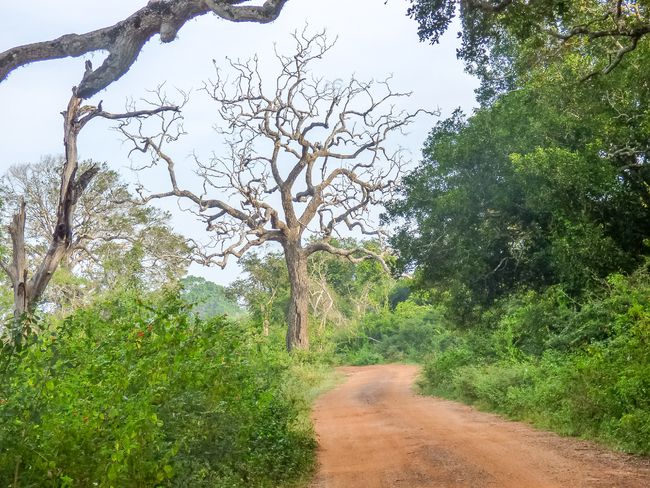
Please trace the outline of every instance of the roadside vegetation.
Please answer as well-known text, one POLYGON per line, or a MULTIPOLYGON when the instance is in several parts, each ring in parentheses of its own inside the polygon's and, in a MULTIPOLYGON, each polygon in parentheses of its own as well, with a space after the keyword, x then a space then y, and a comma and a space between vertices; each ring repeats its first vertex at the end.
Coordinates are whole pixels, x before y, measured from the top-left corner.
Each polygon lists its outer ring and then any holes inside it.
POLYGON ((283 344, 264 342, 249 329, 220 316, 202 320, 193 314, 175 289, 143 296, 136 289, 112 293, 62 319, 45 319, 39 324, 42 332, 20 351, 0 355, 0 480, 20 480, 20 486, 146 486, 267 487, 292 486, 312 470, 315 443, 308 418, 310 403, 306 392, 317 386, 324 376, 283 352, 283 344))
POLYGON ((569 296, 560 287, 552 287, 542 292, 520 292, 502 299, 476 316, 470 324, 461 324, 453 319, 453 312, 437 305, 419 305, 411 298, 393 310, 366 317, 359 325, 356 334, 350 333, 336 344, 340 361, 362 364, 402 361, 420 362, 424 365, 418 386, 423 393, 457 400, 567 435, 596 439, 614 448, 638 454, 650 453, 650 285, 650 277, 644 268, 628 276, 618 274, 610 275, 599 289, 578 300, 569 296))

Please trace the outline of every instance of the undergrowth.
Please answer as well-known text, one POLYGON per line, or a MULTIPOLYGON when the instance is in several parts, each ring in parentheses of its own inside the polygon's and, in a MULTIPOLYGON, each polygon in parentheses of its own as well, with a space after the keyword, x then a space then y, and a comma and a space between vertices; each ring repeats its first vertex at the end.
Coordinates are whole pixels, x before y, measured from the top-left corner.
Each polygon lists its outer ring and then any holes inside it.
POLYGON ((201 320, 189 314, 186 306, 175 291, 144 299, 128 292, 113 295, 77 312, 60 322, 42 326, 47 330, 21 351, 0 355, 0 485, 70 487, 102 486, 107 487, 186 486, 199 487, 282 487, 298 485, 313 469, 315 441, 308 415, 312 393, 329 373, 293 358, 244 327, 223 318, 201 320))

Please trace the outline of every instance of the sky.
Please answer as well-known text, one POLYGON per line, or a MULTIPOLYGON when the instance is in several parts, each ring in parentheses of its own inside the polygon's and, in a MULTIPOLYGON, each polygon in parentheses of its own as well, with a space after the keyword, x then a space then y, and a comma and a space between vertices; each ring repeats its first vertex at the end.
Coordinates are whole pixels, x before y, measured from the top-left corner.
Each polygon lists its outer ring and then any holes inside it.
MULTIPOLYGON (((458 106, 468 113, 476 106, 474 91, 478 83, 463 71, 463 66, 455 57, 457 42, 453 26, 439 45, 422 44, 417 37, 417 24, 406 16, 408 0, 289 0, 278 19, 270 24, 231 23, 209 14, 187 23, 173 43, 163 44, 155 37, 146 45, 136 62, 126 75, 87 102, 95 105, 101 100, 106 111, 122 112, 128 100, 139 100, 162 83, 171 97, 177 89, 192 93, 184 114, 187 136, 173 148, 180 176, 187 185, 194 185, 192 153, 209 154, 220 144, 213 129, 216 107, 199 93, 202 82, 214 75, 213 58, 218 66, 225 66, 225 57, 245 60, 257 54, 261 61, 261 72, 274 76, 273 49, 290 54, 292 45, 290 33, 307 27, 311 32, 326 29, 330 39, 336 39, 336 45, 317 67, 317 73, 329 80, 356 78, 361 80, 382 79, 392 75, 391 86, 395 91, 414 92, 402 108, 440 110, 440 117, 448 116, 458 106)), ((57 155, 63 152, 61 111, 65 109, 72 88, 82 78, 85 60, 90 59, 96 67, 102 63, 104 54, 100 52, 81 57, 37 63, 17 70, 0 85, 0 174, 4 174, 11 165, 39 161, 44 155, 57 155)), ((147 4, 146 0, 113 0, 109 2, 90 0, 23 0, 4 4, 0 21, 0 52, 21 44, 53 39, 67 33, 81 33, 114 24, 147 4)), ((105 161, 128 181, 135 182, 127 147, 110 123, 95 119, 85 128, 80 137, 79 150, 81 158, 105 161)), ((414 166, 417 162, 427 134, 439 118, 421 116, 399 144, 409 151, 414 166)), ((176 202, 167 201, 162 206, 173 213, 172 225, 178 232, 200 239, 205 236, 204 226, 179 210, 176 202)), ((233 262, 224 270, 193 265, 189 272, 225 285, 239 276, 240 268, 233 262)), ((150 190, 164 189, 164 174, 161 167, 160 177, 148 177, 146 185, 150 190)))

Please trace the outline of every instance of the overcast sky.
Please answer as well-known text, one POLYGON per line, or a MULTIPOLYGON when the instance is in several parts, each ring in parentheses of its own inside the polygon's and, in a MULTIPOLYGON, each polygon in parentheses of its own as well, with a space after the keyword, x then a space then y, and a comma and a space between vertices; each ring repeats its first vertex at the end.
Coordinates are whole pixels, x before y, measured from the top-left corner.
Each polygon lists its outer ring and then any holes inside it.
MULTIPOLYGON (((246 59, 257 53, 262 60, 262 70, 273 74, 273 47, 276 43, 280 51, 291 53, 290 32, 308 25, 314 31, 326 28, 331 38, 339 37, 336 46, 317 67, 318 73, 328 79, 348 79, 353 75, 362 80, 381 79, 393 74, 391 85, 395 90, 414 92, 404 108, 440 109, 443 117, 459 106, 469 113, 475 105, 474 92, 477 82, 464 73, 462 64, 454 58, 457 41, 453 30, 436 46, 418 42, 416 24, 405 15, 409 1, 402 0, 289 0, 278 20, 269 25, 235 24, 207 15, 185 25, 173 43, 162 45, 156 37, 149 42, 130 71, 88 102, 94 104, 101 100, 106 111, 122 112, 127 98, 138 99, 163 82, 170 93, 175 87, 188 91, 197 88, 214 73, 213 59, 222 66, 226 57, 246 59)), ((82 77, 85 58, 97 66, 104 60, 102 52, 80 58, 50 61, 21 68, 0 84, 0 174, 13 164, 38 161, 44 155, 57 155, 63 152, 61 111, 65 109, 72 88, 82 77)), ((67 33, 81 33, 110 25, 126 17, 146 4, 146 0, 113 0, 109 2, 90 0, 23 0, 19 2, 4 2, 0 19, 0 52, 21 44, 52 39, 67 33)), ((185 127, 190 134, 175 150, 175 156, 184 166, 189 181, 192 169, 191 151, 207 154, 218 144, 213 130, 215 106, 195 91, 185 116, 185 127)), ((80 134, 80 157, 107 162, 129 181, 133 181, 126 147, 109 125, 96 119, 80 134)), ((422 145, 436 118, 420 118, 400 144, 410 150, 414 164, 419 158, 422 145)), ((192 267, 191 271, 219 283, 228 283, 238 275, 238 266, 230 265, 226 270, 192 267)), ((174 224, 180 232, 199 238, 203 227, 175 211, 174 224)))

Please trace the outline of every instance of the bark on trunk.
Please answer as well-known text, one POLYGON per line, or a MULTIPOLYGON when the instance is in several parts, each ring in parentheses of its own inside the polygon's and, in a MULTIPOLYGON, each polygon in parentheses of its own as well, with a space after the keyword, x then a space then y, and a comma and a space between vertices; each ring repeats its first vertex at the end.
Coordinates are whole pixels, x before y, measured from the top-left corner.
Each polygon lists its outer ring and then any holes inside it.
POLYGON ((269 319, 265 317, 263 321, 263 335, 264 337, 268 337, 270 332, 270 324, 269 319))
POLYGON ((289 243, 284 245, 285 256, 289 277, 291 291, 289 307, 287 313, 288 331, 287 329, 286 344, 287 350, 300 349, 305 350, 309 348, 308 331, 309 287, 309 281, 307 267, 307 256, 298 243, 289 243))
POLYGON ((26 218, 26 209, 25 202, 22 201, 9 229, 12 240, 13 261, 9 273, 12 283, 14 294, 14 318, 12 326, 11 335, 12 342, 16 345, 20 345, 22 337, 22 321, 25 314, 29 309, 30 302, 28 294, 25 243, 24 235, 26 218))

